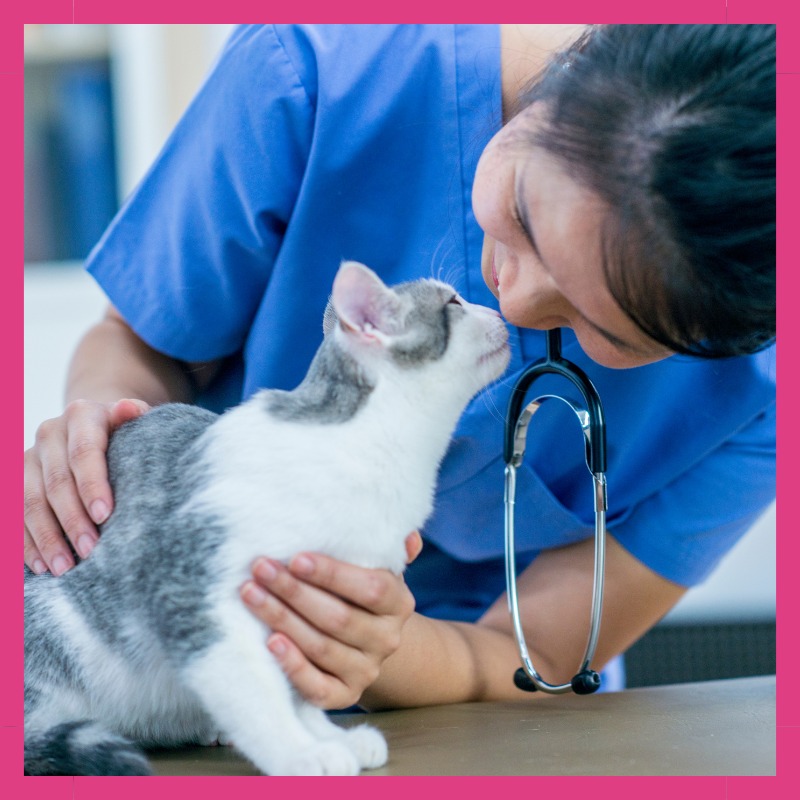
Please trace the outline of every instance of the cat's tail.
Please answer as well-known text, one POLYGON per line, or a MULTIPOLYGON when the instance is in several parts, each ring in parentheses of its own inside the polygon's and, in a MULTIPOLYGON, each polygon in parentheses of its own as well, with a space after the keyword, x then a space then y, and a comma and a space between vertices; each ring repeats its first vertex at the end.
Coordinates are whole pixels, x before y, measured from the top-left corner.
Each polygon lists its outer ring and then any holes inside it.
POLYGON ((26 775, 81 775, 104 776, 152 775, 152 771, 144 753, 129 740, 92 721, 85 720, 62 723, 44 730, 29 731, 26 726, 24 748, 24 767, 26 775))

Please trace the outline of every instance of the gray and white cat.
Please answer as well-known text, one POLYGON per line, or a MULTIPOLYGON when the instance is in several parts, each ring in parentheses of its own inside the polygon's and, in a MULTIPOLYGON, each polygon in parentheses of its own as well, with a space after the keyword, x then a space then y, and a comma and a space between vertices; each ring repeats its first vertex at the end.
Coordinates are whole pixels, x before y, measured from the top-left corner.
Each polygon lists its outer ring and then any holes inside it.
POLYGON ((324 322, 325 338, 303 382, 293 391, 264 390, 221 416, 183 404, 164 405, 121 427, 113 436, 107 456, 116 506, 91 557, 60 578, 25 572, 25 769, 28 774, 150 774, 149 764, 139 747, 212 741, 220 731, 262 772, 270 774, 351 774, 386 763, 387 747, 381 733, 365 724, 346 731, 297 695, 265 645, 265 628, 244 606, 238 593, 256 556, 265 555, 285 562, 301 550, 322 552, 362 566, 404 570, 406 534, 421 527, 431 511, 437 469, 455 425, 469 398, 504 371, 509 359, 506 328, 497 312, 465 302, 446 284, 427 279, 387 288, 373 272, 356 262, 344 262, 337 274, 324 322))

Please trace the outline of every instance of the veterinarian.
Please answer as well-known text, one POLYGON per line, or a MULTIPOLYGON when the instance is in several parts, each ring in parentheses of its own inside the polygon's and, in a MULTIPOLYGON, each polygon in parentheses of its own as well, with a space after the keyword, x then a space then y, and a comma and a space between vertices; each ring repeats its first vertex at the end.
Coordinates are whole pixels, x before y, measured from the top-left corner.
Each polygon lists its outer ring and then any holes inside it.
MULTIPOLYGON (((502 422, 510 386, 523 365, 544 354, 544 329, 564 327, 564 354, 587 372, 603 398, 608 428, 609 530, 604 615, 595 665, 605 667, 607 688, 622 686, 618 656, 657 622, 690 587, 702 582, 775 497, 775 35, 773 26, 446 26, 255 26, 238 28, 153 167, 90 256, 87 266, 110 298, 106 316, 86 333, 72 360, 63 416, 44 422, 26 459, 25 561, 33 570, 63 574, 79 557, 89 557, 101 523, 114 509, 103 457, 113 427, 157 404, 180 399, 221 410, 262 387, 294 388, 321 339, 320 320, 339 261, 351 257, 372 266, 389 283, 432 274, 450 281, 469 301, 498 306, 511 326, 513 354, 507 377, 468 406, 442 468, 433 518, 407 541, 410 565, 403 578, 303 552, 286 567, 259 560, 241 598, 273 631, 266 642, 300 692, 321 706, 381 708, 525 696, 510 681, 519 661, 503 593, 502 422)), ((520 606, 532 658, 547 681, 570 678, 585 646, 592 578, 592 502, 577 430, 556 411, 535 421, 516 494, 520 606)))

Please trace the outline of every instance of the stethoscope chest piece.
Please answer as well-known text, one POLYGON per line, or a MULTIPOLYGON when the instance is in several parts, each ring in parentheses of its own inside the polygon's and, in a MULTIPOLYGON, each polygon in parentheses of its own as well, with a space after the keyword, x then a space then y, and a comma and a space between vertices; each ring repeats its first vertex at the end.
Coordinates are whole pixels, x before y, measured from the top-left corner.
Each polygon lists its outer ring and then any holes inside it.
POLYGON ((560 355, 560 329, 547 331, 547 357, 536 362, 523 372, 512 390, 505 426, 504 455, 506 465, 504 497, 505 515, 505 565, 508 603, 522 664, 514 675, 514 685, 523 690, 559 694, 572 691, 578 694, 591 694, 600 687, 600 675, 589 667, 597 646, 602 608, 605 556, 607 500, 605 423, 601 402, 596 389, 584 372, 560 355), (552 401, 564 402, 575 413, 584 436, 587 466, 592 477, 595 519, 595 540, 593 590, 589 636, 581 667, 568 684, 550 684, 539 675, 531 662, 522 628, 516 582, 516 575, 514 530, 517 469, 522 465, 528 428, 534 415, 544 403, 552 401), (566 379, 581 393, 583 403, 554 393, 541 395, 525 405, 525 397, 533 383, 540 377, 547 374, 558 375, 566 379))

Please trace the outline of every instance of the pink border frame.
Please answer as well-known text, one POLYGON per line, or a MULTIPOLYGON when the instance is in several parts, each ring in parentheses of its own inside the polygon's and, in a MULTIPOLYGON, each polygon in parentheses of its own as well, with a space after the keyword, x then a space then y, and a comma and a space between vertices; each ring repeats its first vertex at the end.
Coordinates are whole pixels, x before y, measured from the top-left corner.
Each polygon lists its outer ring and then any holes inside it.
MULTIPOLYGON (((404 3, 402 12, 361 2, 324 3, 315 0, 301 4, 302 16, 317 22, 484 21, 535 19, 540 22, 773 22, 778 24, 778 175, 779 321, 783 348, 778 358, 789 366, 797 357, 798 314, 792 314, 791 299, 800 297, 798 229, 800 162, 796 146, 800 139, 800 7, 787 0, 671 0, 663 5, 632 0, 574 0, 566 6, 532 10, 532 3, 504 0, 489 11, 469 10, 464 3, 404 3)), ((3 360, 13 379, 2 420, 2 507, 21 509, 13 464, 19 464, 23 411, 23 354, 20 334, 23 329, 23 23, 203 23, 237 21, 297 21, 298 14, 252 0, 228 0, 220 7, 181 0, 138 0, 130 5, 99 0, 30 0, 4 3, 0 12, 0 107, 5 108, 0 126, 3 189, 0 195, 5 246, 6 292, 2 297, 3 360)), ((790 494, 787 453, 800 444, 799 428, 785 410, 792 370, 783 372, 778 402, 778 492, 779 496, 778 647, 777 777, 563 778, 532 777, 480 778, 394 778, 380 787, 380 795, 394 797, 412 791, 427 794, 456 791, 467 797, 497 791, 489 782, 507 782, 503 791, 541 791, 567 800, 609 791, 619 798, 715 798, 737 800, 754 797, 794 799, 800 782, 800 698, 786 685, 798 653, 798 625, 793 613, 798 607, 798 538, 784 528, 784 521, 797 512, 796 492, 790 494)), ((2 679, 0 701, 0 782, 13 797, 80 800, 135 798, 144 793, 153 798, 170 797, 177 792, 200 799, 238 792, 244 797, 314 789, 312 785, 275 786, 250 777, 133 778, 23 778, 22 773, 22 599, 18 556, 2 559, 0 590, 7 609, 2 628, 8 644, 0 661, 2 679)), ((325 786, 324 793, 355 798, 373 795, 375 785, 351 779, 325 786)), ((11 524, 7 533, 17 548, 21 540, 11 524)))

